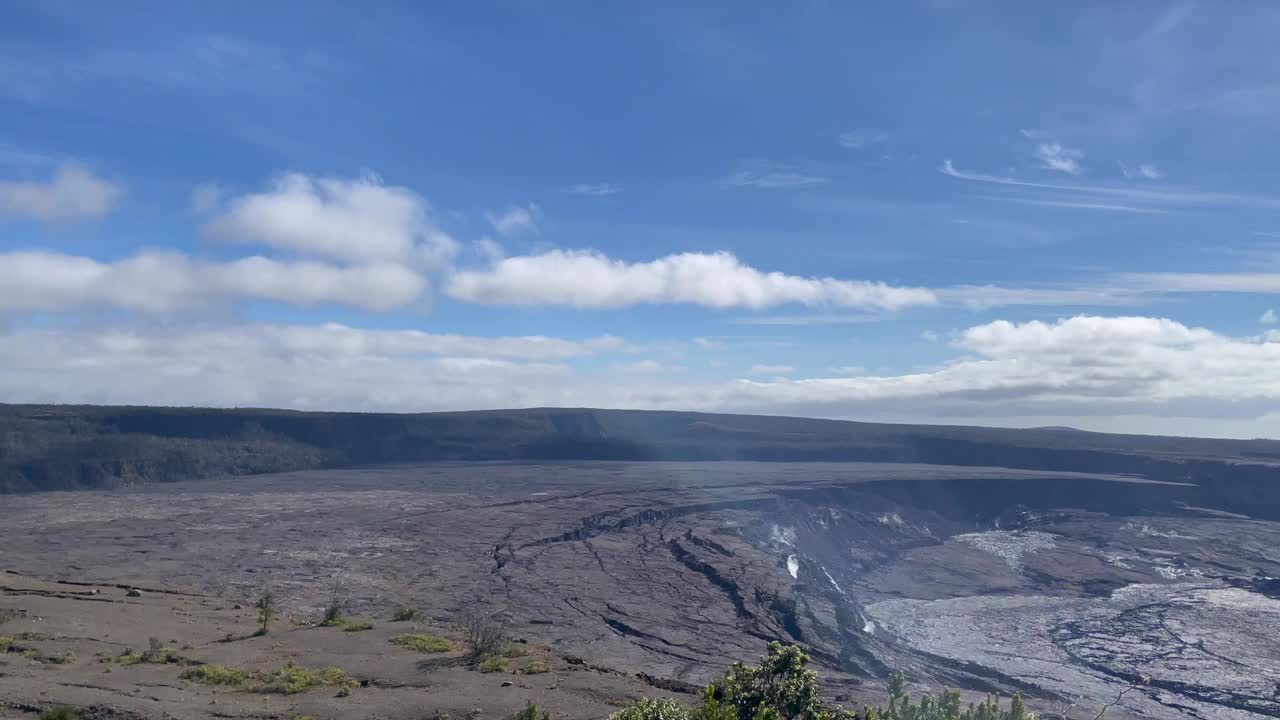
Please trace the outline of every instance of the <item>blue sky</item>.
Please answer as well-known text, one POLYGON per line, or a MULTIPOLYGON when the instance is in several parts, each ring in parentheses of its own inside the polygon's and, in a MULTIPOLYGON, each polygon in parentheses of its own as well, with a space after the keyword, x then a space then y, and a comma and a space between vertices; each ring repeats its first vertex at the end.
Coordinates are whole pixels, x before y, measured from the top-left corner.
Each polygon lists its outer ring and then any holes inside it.
POLYGON ((584 405, 790 413, 875 420, 1015 425, 1068 424, 1103 430, 1280 437, 1280 298, 1280 194, 1275 194, 1280 116, 1280 8, 1270 3, 911 3, 648 3, 627 8, 589 3, 155 3, 7 2, 0 10, 0 396, 0 400, 240 405, 405 411, 534 405, 584 405))

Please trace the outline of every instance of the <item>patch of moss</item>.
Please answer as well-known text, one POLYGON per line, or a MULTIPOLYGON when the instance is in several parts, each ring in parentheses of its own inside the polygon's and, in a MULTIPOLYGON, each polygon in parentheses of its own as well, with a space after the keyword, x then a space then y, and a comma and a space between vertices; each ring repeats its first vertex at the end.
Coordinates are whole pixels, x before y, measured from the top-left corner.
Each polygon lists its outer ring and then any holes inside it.
POLYGON ((479 663, 478 668, 481 673, 506 672, 510 672, 511 669, 507 659, 497 656, 493 656, 483 660, 479 663))
POLYGON ((436 653, 447 652, 452 649, 452 644, 446 639, 427 634, 401 634, 390 637, 389 641, 412 651, 424 653, 436 653))
POLYGON ((356 632, 372 630, 374 626, 373 623, 364 620, 356 619, 344 619, 341 623, 343 632, 356 632))
POLYGON ((56 707, 54 708, 48 708, 40 712, 38 716, 38 720, 80 720, 80 715, 75 709, 68 707, 56 707))

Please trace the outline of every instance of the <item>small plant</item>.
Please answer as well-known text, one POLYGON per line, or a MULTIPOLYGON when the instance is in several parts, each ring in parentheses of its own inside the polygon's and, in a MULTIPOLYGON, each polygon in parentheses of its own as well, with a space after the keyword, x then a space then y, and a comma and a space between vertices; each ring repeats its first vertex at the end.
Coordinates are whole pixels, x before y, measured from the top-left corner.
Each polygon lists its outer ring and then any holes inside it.
POLYGON ((193 668, 180 675, 184 679, 208 685, 233 687, 251 692, 270 694, 295 694, 322 687, 335 687, 341 689, 356 687, 359 683, 343 670, 339 668, 307 668, 290 666, 271 672, 251 672, 242 668, 217 665, 206 665, 193 668))
POLYGON ((10 637, 0 636, 0 653, 8 652, 11 646, 15 645, 15 640, 10 637))
POLYGON ((344 632, 356 632, 372 630, 374 626, 371 622, 363 620, 353 619, 346 619, 340 623, 344 632))
POLYGON ((142 653, 142 658, 143 662, 151 663, 162 662, 164 657, 168 654, 168 650, 160 639, 155 637, 148 638, 148 649, 142 653))
POLYGON ((394 622, 415 622, 421 619, 421 614, 417 609, 406 607, 401 607, 394 611, 391 620, 394 622))
POLYGON ((489 656, 483 660, 478 664, 478 668, 481 673, 506 672, 510 672, 510 667, 509 663, 506 659, 499 656, 489 656))
POLYGON ((76 710, 70 707, 62 707, 48 708, 40 712, 38 716, 38 720, 80 720, 80 715, 76 710))
POLYGON ((675 701, 667 698, 659 699, 645 699, 611 715, 609 720, 691 720, 692 716, 688 708, 675 701))
POLYGON ((320 624, 324 626, 334 626, 339 622, 346 608, 348 602, 345 584, 340 575, 335 577, 329 598, 326 603, 320 624))
POLYGON ((526 674, 541 674, 550 672, 550 668, 544 660, 536 659, 529 662, 525 667, 523 672, 526 674))
POLYGON ((401 634, 390 637, 389 641, 409 650, 422 653, 436 653, 449 652, 452 648, 452 644, 446 639, 426 634, 401 634))
POLYGON ((519 711, 511 717, 511 720, 550 720, 550 715, 548 711, 540 710, 532 702, 528 702, 523 710, 519 711))
POLYGON ((276 614, 276 597, 268 585, 255 603, 258 615, 259 627, 257 634, 261 636, 268 633, 270 625, 276 614))
POLYGON ((464 639, 468 652, 468 657, 474 662, 480 661, 501 653, 508 646, 508 638, 506 628, 502 623, 480 614, 470 614, 465 616, 461 625, 464 639))
POLYGON ((507 642, 499 653, 504 657, 509 658, 517 658, 524 657, 531 654, 526 645, 519 643, 507 642))

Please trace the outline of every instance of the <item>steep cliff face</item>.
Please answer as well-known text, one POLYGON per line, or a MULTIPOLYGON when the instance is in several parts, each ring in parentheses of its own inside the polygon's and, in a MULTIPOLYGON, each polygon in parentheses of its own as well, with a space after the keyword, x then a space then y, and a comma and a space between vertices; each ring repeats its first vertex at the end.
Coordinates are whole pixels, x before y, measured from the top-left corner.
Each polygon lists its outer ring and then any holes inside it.
POLYGON ((1280 496, 1280 442, 1109 435, 1059 429, 1018 430, 966 427, 889 425, 799 418, 581 409, 550 409, 414 414, 307 413, 269 410, 0 405, 0 492, 111 487, 217 476, 388 463, 458 460, 696 460, 861 461, 1010 467, 1027 469, 1130 474, 1150 479, 1197 483, 1208 498, 1235 506, 1276 503, 1280 496))

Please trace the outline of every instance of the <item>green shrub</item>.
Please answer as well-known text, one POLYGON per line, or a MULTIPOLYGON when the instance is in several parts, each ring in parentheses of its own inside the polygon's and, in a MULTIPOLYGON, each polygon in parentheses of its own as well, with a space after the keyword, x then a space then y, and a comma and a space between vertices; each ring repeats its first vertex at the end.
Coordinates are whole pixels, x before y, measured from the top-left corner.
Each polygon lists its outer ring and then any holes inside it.
POLYGON ((374 626, 371 622, 357 619, 344 619, 341 623, 343 632, 356 632, 372 630, 374 626))
POLYGON ((499 656, 490 656, 481 661, 478 666, 479 671, 483 673, 504 672, 510 672, 510 666, 507 660, 499 656))
POLYGON ((610 720, 693 720, 693 715, 688 708, 676 701, 666 698, 659 699, 645 699, 622 710, 610 716, 610 720))
POLYGON ((48 708, 40 712, 38 716, 38 720, 79 720, 81 715, 72 707, 65 707, 48 708))
POLYGON ((446 639, 426 634, 401 634, 390 637, 389 641, 412 651, 424 653, 438 653, 451 651, 452 647, 451 643, 446 639))
POLYGON ((316 669, 297 667, 287 667, 269 674, 260 673, 255 675, 254 682, 249 689, 257 693, 295 694, 322 687, 351 688, 360 685, 343 670, 335 667, 316 669))
POLYGON ((190 660, 179 654, 174 648, 162 645, 158 639, 150 638, 148 650, 142 651, 129 650, 115 658, 115 662, 122 665, 149 664, 191 664, 190 660))
POLYGON ((510 720, 550 720, 550 716, 549 712, 540 710, 532 703, 528 702, 525 708, 512 716, 510 720))
POLYGON ((247 670, 231 666, 217 665, 205 665, 192 668, 182 673, 181 678, 208 685, 244 687, 249 684, 252 674, 247 670))
POLYGON ((511 658, 518 658, 528 656, 530 652, 526 645, 519 643, 507 643, 502 648, 499 653, 502 657, 511 658))
POLYGON ((706 687, 701 713, 705 720, 775 720, 782 717, 791 720, 824 720, 832 716, 821 699, 816 673, 807 669, 808 655, 797 645, 785 646, 777 642, 771 642, 766 654, 756 667, 735 663, 725 675, 706 687))
POLYGON ((1019 694, 1014 694, 1007 709, 1003 707, 998 697, 990 696, 980 703, 963 706, 959 691, 945 689, 938 695, 925 693, 914 703, 905 691, 905 678, 900 671, 890 680, 888 705, 881 707, 869 707, 864 710, 865 720, 1035 720, 1035 715, 1027 711, 1019 694))
POLYGON ((229 686, 252 692, 272 694, 294 694, 321 687, 353 688, 360 684, 343 670, 338 668, 307 668, 290 666, 271 672, 251 672, 242 668, 217 665, 206 665, 193 668, 180 675, 184 679, 209 685, 229 686))
POLYGON ((402 607, 394 611, 391 621, 396 622, 411 622, 418 621, 421 616, 420 612, 414 608, 402 607))
POLYGON ((0 636, 0 653, 8 652, 11 646, 15 643, 14 639, 10 637, 0 636))
POLYGON ((536 659, 529 662, 525 667, 523 671, 526 674, 541 674, 550 672, 550 668, 546 662, 540 659, 536 659))

